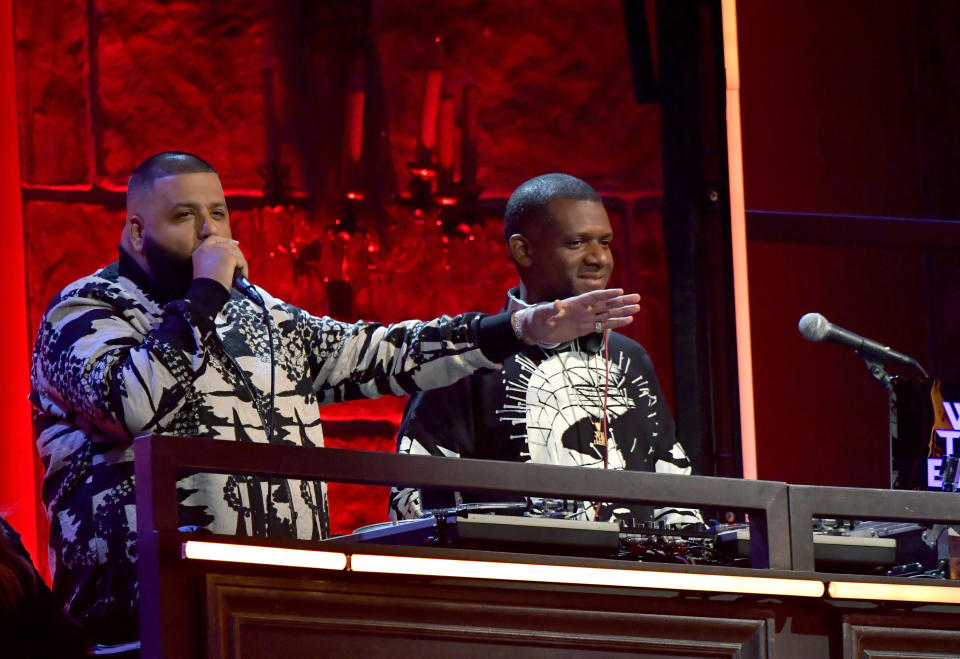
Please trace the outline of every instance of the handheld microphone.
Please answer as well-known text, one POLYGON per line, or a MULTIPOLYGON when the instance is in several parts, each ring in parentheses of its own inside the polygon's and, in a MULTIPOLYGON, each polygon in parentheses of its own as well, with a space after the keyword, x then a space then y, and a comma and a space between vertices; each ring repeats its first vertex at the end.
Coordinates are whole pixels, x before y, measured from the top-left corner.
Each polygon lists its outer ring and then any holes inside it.
POLYGON ((807 313, 799 320, 799 330, 802 336, 811 342, 824 341, 834 342, 851 348, 863 357, 876 359, 882 361, 893 361, 918 368, 927 377, 926 372, 916 360, 889 347, 838 326, 831 323, 822 315, 818 313, 807 313))
POLYGON ((256 304, 262 307, 266 306, 263 299, 249 280, 243 276, 241 269, 237 268, 235 271, 233 281, 233 287, 243 294, 256 304))

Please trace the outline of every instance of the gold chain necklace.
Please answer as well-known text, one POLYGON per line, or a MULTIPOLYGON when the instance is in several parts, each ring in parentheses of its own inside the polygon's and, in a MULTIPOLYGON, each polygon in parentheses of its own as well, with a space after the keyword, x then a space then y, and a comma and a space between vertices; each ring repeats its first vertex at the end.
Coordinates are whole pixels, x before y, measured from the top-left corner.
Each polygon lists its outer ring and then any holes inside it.
MULTIPOLYGON (((573 382, 566 366, 565 360, 561 357, 560 363, 563 380, 570 390, 578 393, 578 398, 577 402, 590 420, 593 430, 592 445, 606 449, 608 443, 603 424, 603 393, 598 382, 595 377, 594 368, 594 361, 597 356, 586 352, 585 367, 588 375, 585 379, 596 393, 596 407, 600 410, 600 414, 595 414, 591 411, 593 406, 589 400, 584 404, 576 387, 573 382)), ((583 356, 584 352, 580 347, 579 340, 575 340, 574 345, 576 352, 583 356)), ((545 357, 549 357, 548 353, 541 347, 545 357)), ((575 352, 571 349, 570 353, 575 352)))

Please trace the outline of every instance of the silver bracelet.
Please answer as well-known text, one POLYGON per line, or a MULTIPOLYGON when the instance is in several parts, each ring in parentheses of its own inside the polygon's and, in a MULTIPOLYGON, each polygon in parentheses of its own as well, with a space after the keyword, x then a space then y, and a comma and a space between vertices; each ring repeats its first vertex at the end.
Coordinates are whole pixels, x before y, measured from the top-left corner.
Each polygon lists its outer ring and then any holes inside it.
POLYGON ((522 326, 522 314, 526 312, 529 308, 525 308, 515 311, 511 316, 511 325, 515 335, 521 342, 527 345, 536 345, 536 342, 524 333, 522 326))

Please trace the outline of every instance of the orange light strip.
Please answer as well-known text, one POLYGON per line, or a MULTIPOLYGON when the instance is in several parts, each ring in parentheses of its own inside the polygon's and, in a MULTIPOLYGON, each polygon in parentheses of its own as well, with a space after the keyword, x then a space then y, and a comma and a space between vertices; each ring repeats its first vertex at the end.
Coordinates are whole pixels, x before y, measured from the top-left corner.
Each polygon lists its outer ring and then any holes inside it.
POLYGON ((343 553, 197 541, 190 540, 182 545, 183 557, 187 559, 334 570, 348 569, 355 572, 466 578, 589 585, 808 597, 823 597, 824 584, 817 580, 701 574, 553 565, 357 554, 348 557, 343 553))
POLYGON ((300 567, 330 570, 343 570, 347 564, 347 558, 345 554, 337 552, 292 549, 284 548, 196 541, 185 542, 182 549, 184 558, 191 559, 292 567, 300 567))
POLYGON ((816 580, 647 571, 624 569, 565 566, 375 555, 355 554, 351 558, 351 570, 356 572, 519 581, 696 591, 739 593, 807 597, 823 597, 824 583, 816 580))
POLYGON ((827 592, 831 598, 842 599, 923 602, 960 604, 960 585, 956 584, 933 585, 889 584, 870 582, 851 582, 833 581, 828 584, 827 592))
POLYGON ((826 594, 835 599, 920 602, 960 604, 960 584, 946 582, 941 585, 924 585, 834 581, 827 583, 814 579, 742 576, 593 567, 552 565, 362 554, 347 555, 335 552, 209 542, 190 540, 182 545, 183 558, 188 559, 370 573, 601 586, 819 598, 826 594))
POLYGON ((730 193, 731 239, 737 344, 742 460, 744 478, 756 479, 758 475, 755 420, 751 337, 749 302, 742 138, 740 118, 740 89, 736 11, 736 0, 721 0, 726 84, 726 102, 728 170, 730 193))

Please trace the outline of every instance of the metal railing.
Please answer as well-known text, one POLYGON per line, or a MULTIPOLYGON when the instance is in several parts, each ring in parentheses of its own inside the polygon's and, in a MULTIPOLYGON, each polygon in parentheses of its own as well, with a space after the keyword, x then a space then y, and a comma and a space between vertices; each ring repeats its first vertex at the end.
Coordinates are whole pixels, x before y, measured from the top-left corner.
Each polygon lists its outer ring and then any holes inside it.
POLYGON ((177 530, 176 473, 189 470, 216 473, 241 473, 250 475, 388 486, 396 485, 481 491, 495 494, 514 493, 578 500, 650 504, 666 503, 690 508, 717 507, 747 511, 750 515, 751 535, 751 566, 757 568, 790 569, 787 485, 776 482, 557 466, 384 453, 343 449, 232 443, 209 439, 151 436, 138 439, 135 446, 137 487, 138 533, 177 530))

